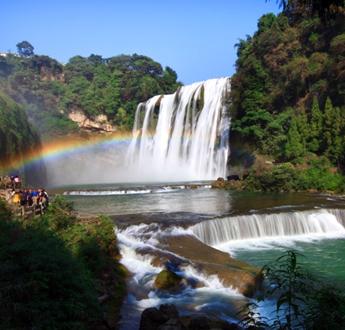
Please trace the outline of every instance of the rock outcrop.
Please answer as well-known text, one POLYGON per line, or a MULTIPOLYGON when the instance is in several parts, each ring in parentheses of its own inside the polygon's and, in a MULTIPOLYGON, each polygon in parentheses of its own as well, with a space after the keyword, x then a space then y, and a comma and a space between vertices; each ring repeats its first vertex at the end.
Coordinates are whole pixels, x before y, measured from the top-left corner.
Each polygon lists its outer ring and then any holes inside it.
POLYGON ((202 315, 195 315, 180 317, 178 311, 174 305, 167 305, 162 305, 158 308, 149 308, 143 311, 141 318, 140 325, 140 330, 209 330, 213 329, 224 330, 238 330, 241 328, 235 324, 231 324, 221 320, 209 317, 202 315))
MULTIPOLYGON (((216 180, 212 182, 211 186, 216 189, 220 189, 239 190, 243 190, 244 186, 243 182, 236 174, 236 179, 225 180, 224 178, 219 178, 216 180)), ((235 174, 234 176, 231 177, 235 177, 235 174)))
POLYGON ((169 290, 176 291, 179 289, 182 279, 183 278, 172 271, 168 269, 163 269, 157 276, 155 280, 154 285, 157 289, 162 290, 169 290))
POLYGON ((161 241, 166 247, 166 249, 183 258, 190 261, 194 268, 208 276, 217 275, 220 281, 226 286, 234 288, 244 295, 249 297, 253 296, 256 291, 260 289, 262 281, 262 275, 260 269, 257 268, 239 260, 234 259, 227 253, 220 251, 209 246, 200 241, 196 238, 191 236, 170 236, 161 241))
POLYGON ((115 127, 110 124, 108 120, 107 116, 102 114, 97 116, 93 120, 89 118, 82 112, 78 110, 77 110, 70 112, 68 115, 69 119, 77 123, 79 127, 79 128, 87 130, 94 130, 98 131, 111 132, 115 131, 115 127))

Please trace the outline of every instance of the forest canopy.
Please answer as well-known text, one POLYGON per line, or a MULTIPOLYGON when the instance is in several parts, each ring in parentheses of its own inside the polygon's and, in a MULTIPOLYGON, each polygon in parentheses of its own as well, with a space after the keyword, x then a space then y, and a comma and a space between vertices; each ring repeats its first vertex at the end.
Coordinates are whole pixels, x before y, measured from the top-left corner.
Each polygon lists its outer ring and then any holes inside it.
POLYGON ((259 19, 258 29, 253 36, 248 36, 237 44, 238 59, 236 63, 236 72, 232 79, 232 136, 248 142, 256 152, 268 155, 281 162, 294 161, 312 154, 318 156, 325 155, 334 164, 344 169, 345 163, 345 15, 344 1, 282 1, 284 11, 277 16, 271 13, 264 15, 259 19))
POLYGON ((32 52, 34 48, 27 40, 17 44, 19 54, 7 54, 7 56, 0 56, 0 89, 24 107, 32 124, 45 136, 54 136, 77 131, 77 125, 68 118, 68 114, 73 111, 79 111, 92 119, 99 115, 106 115, 110 123, 121 129, 127 129, 132 127, 136 106, 141 102, 157 94, 172 93, 182 84, 177 81, 177 73, 169 67, 164 68, 157 62, 146 56, 136 54, 130 55, 121 55, 108 58, 93 54, 88 57, 74 56, 64 65, 54 59, 44 55, 36 55, 32 52))

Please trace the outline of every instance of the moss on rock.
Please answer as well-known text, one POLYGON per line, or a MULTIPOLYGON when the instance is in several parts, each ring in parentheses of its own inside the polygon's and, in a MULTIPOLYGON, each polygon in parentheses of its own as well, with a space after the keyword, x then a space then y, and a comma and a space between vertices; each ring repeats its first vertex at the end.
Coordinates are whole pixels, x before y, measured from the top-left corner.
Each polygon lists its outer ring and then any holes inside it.
POLYGON ((160 290, 177 290, 179 287, 181 283, 182 279, 182 277, 171 271, 166 269, 163 269, 157 276, 154 283, 155 287, 160 290))

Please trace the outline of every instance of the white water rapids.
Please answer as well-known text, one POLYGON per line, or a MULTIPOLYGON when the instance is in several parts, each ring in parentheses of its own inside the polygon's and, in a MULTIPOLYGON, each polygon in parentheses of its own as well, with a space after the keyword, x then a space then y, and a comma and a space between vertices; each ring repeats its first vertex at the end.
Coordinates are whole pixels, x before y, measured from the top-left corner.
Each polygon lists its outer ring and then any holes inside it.
POLYGON ((121 329, 133 329, 133 322, 138 324, 139 320, 138 316, 143 309, 166 303, 173 303, 183 310, 193 312, 200 311, 209 315, 214 314, 233 322, 227 311, 233 302, 246 301, 244 297, 231 288, 225 286, 216 274, 207 276, 193 267, 193 259, 189 266, 181 266, 180 274, 187 278, 191 278, 203 283, 204 287, 198 288, 187 287, 179 293, 167 293, 161 294, 153 288, 153 282, 156 275, 163 269, 162 265, 155 264, 154 257, 157 253, 165 253, 177 258, 183 258, 161 247, 160 240, 166 236, 175 236, 188 235, 196 237, 208 245, 232 254, 242 249, 247 250, 273 249, 288 245, 295 246, 295 243, 300 241, 309 242, 322 239, 345 238, 345 209, 313 209, 315 210, 275 213, 271 214, 253 214, 237 216, 226 216, 204 221, 185 228, 178 226, 165 226, 157 223, 132 225, 118 231, 117 235, 122 257, 121 261, 133 275, 132 282, 133 288, 123 308, 124 315, 132 314, 133 318, 122 322, 121 329), (139 293, 145 291, 144 295, 139 293))
POLYGON ((345 237, 345 210, 341 209, 320 209, 317 210, 280 213, 272 214, 259 214, 225 217, 199 223, 190 228, 190 229, 196 237, 205 243, 223 249, 220 245, 224 244, 237 245, 245 247, 254 242, 274 241, 281 243, 294 240, 310 240, 321 238, 328 238, 345 237))
POLYGON ((226 176, 226 166, 229 154, 229 120, 226 103, 226 97, 230 90, 230 83, 229 78, 219 78, 180 87, 174 94, 154 96, 146 102, 139 104, 136 113, 132 139, 128 152, 128 167, 130 172, 147 181, 160 181, 164 182, 181 181, 210 180, 226 176))

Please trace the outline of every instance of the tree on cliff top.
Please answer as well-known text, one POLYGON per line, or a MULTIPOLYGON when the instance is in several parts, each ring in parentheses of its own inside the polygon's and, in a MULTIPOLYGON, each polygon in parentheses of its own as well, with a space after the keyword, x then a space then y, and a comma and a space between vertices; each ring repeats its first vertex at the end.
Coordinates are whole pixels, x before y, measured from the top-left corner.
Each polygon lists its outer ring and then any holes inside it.
POLYGON ((34 55, 34 47, 27 41, 23 41, 21 42, 20 42, 16 45, 17 49, 19 55, 25 57, 29 57, 33 55, 34 55))
POLYGON ((344 7, 344 0, 278 0, 275 2, 279 2, 280 6, 285 10, 290 10, 296 8, 294 7, 302 6, 306 9, 308 9, 312 14, 317 13, 320 18, 327 19, 336 12, 338 8, 344 7))

